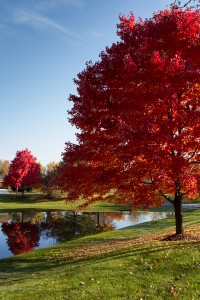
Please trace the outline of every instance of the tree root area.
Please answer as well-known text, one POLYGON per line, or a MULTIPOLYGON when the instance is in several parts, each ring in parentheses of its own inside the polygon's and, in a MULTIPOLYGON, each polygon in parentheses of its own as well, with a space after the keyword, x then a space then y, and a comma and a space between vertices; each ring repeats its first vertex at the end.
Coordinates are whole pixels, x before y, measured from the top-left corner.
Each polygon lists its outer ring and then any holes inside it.
POLYGON ((182 233, 184 234, 177 234, 169 235, 162 239, 164 241, 176 241, 180 240, 181 242, 181 240, 190 241, 196 241, 200 240, 200 236, 196 236, 191 234, 182 233))

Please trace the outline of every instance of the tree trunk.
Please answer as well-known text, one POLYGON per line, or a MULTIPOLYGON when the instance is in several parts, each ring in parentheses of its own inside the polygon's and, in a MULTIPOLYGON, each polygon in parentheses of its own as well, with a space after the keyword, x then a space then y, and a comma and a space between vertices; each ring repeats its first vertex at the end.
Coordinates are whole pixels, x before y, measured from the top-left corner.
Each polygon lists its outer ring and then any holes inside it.
POLYGON ((97 228, 100 224, 100 214, 101 213, 97 212, 97 228))
POLYGON ((177 195, 175 196, 174 205, 175 216, 176 228, 176 234, 182 234, 184 233, 183 229, 183 225, 182 210, 182 197, 181 195, 177 195))

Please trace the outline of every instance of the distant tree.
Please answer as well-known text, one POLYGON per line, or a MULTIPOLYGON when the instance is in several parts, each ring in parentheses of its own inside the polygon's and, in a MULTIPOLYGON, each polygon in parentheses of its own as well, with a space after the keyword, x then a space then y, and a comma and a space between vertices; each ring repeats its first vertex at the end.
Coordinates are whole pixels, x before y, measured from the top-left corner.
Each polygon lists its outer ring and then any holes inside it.
POLYGON ((17 151, 15 158, 11 162, 9 169, 8 175, 4 177, 4 186, 9 186, 13 187, 17 189, 21 188, 22 193, 24 193, 25 187, 29 187, 34 186, 38 184, 40 180, 40 165, 41 164, 37 163, 36 159, 31 153, 28 149, 26 149, 21 151, 17 151))
POLYGON ((53 161, 49 163, 48 163, 45 168, 43 173, 42 174, 40 185, 41 190, 45 193, 47 198, 52 198, 55 191, 59 189, 60 190, 58 185, 59 179, 58 181, 59 175, 59 168, 61 164, 61 162, 57 163, 53 161))
POLYGON ((54 161, 51 162, 46 165, 46 172, 52 172, 53 171, 58 167, 59 163, 57 163, 54 161))
POLYGON ((57 181, 57 171, 55 168, 54 170, 45 172, 45 174, 43 174, 41 178, 40 185, 41 190, 45 193, 47 198, 49 198, 49 199, 53 197, 53 193, 57 188, 58 190, 57 181))
POLYGON ((46 172, 46 167, 40 163, 40 171, 42 177, 46 172))
POLYGON ((10 162, 7 160, 0 160, 0 175, 4 177, 8 174, 9 166, 10 166, 10 162))
POLYGON ((199 53, 200 35, 200 14, 198 10, 185 9, 163 10, 155 13, 153 17, 144 21, 140 20, 136 23, 133 13, 129 17, 121 16, 118 28, 118 34, 121 40, 113 45, 100 55, 100 60, 94 64, 88 62, 84 71, 80 73, 75 81, 77 87, 78 95, 71 95, 69 100, 73 102, 73 107, 70 112, 70 122, 79 129, 77 144, 67 143, 63 157, 63 165, 60 170, 60 186, 63 190, 68 192, 68 200, 74 201, 80 197, 86 200, 86 205, 99 200, 104 201, 112 201, 129 204, 132 208, 154 206, 160 206, 165 199, 174 206, 176 226, 176 234, 183 234, 182 217, 182 200, 195 198, 199 190, 198 177, 192 166, 200 163, 200 105, 199 101, 200 89, 199 81, 200 67, 199 53))
POLYGON ((41 174, 43 176, 47 174, 49 172, 51 172, 55 170, 59 165, 60 164, 53 161, 51 162, 44 166, 45 165, 40 164, 41 174))

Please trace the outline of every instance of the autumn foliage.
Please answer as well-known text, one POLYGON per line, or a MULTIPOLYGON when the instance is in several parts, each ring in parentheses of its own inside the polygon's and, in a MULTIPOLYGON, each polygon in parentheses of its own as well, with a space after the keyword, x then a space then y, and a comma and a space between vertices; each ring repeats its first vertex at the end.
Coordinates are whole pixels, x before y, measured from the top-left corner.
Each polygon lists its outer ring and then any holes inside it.
POLYGON ((200 15, 198 10, 185 9, 187 10, 175 9, 170 11, 166 10, 154 14, 152 18, 144 21, 140 19, 137 23, 132 12, 128 17, 121 15, 118 27, 118 34, 120 41, 107 48, 100 56, 100 60, 95 63, 89 62, 75 81, 77 88, 78 95, 71 95, 69 100, 73 102, 73 107, 70 112, 70 121, 81 131, 77 136, 77 144, 67 143, 63 157, 63 166, 61 170, 60 186, 63 190, 68 191, 68 199, 72 201, 81 197, 86 199, 86 204, 99 200, 107 201, 114 200, 121 203, 127 203, 134 208, 141 206, 160 206, 165 198, 174 205, 176 220, 176 233, 183 233, 181 209, 182 199, 194 199, 199 191, 197 172, 192 171, 200 160, 200 105, 199 101, 200 89, 199 81, 200 77, 200 63, 199 59, 200 49, 200 15))
POLYGON ((41 164, 37 163, 36 159, 31 153, 28 149, 26 149, 21 151, 17 151, 15 158, 13 160, 10 165, 8 174, 4 179, 4 186, 9 186, 17 188, 36 185, 39 182, 40 178, 40 165, 41 164))

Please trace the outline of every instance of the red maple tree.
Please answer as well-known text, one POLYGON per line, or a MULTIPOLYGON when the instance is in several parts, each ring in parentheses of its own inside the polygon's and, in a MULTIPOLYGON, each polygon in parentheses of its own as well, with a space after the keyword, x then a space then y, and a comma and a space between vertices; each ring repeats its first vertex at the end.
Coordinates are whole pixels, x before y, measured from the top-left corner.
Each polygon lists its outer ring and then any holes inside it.
POLYGON ((70 112, 70 122, 80 130, 77 136, 78 144, 67 143, 63 157, 63 165, 60 171, 60 186, 63 190, 68 191, 68 199, 72 201, 80 197, 86 200, 86 205, 98 200, 128 203, 131 207, 136 208, 140 206, 159 206, 165 200, 174 205, 176 224, 176 234, 183 234, 182 217, 182 200, 195 198, 199 190, 198 175, 193 166, 200 162, 200 111, 199 96, 200 92, 199 29, 200 15, 198 10, 183 9, 174 9, 161 11, 154 14, 152 18, 136 22, 132 12, 128 17, 121 15, 118 27, 119 42, 113 44, 100 54, 100 60, 95 63, 89 62, 75 81, 77 87, 78 95, 71 95, 69 99, 73 102, 73 107, 70 112))
POLYGON ((36 159, 31 153, 28 149, 26 149, 21 151, 17 151, 15 158, 13 160, 10 165, 8 174, 4 179, 4 186, 9 186, 17 188, 36 185, 40 180, 40 165, 41 164, 37 163, 36 159))

